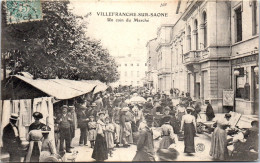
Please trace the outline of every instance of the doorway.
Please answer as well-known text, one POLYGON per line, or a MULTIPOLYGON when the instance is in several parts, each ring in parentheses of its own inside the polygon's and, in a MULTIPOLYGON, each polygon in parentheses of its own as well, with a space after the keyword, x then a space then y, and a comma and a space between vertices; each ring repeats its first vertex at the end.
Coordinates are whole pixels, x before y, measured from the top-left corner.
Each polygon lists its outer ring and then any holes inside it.
POLYGON ((200 99, 200 83, 198 82, 196 82, 195 87, 195 95, 196 99, 200 99))

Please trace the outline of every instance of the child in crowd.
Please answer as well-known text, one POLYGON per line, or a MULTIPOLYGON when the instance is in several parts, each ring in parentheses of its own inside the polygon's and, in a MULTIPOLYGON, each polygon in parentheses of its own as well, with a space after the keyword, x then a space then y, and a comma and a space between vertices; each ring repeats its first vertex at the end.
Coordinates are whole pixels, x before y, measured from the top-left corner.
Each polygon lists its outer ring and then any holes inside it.
POLYGON ((89 132, 89 136, 88 136, 91 146, 91 148, 93 148, 95 143, 96 137, 96 123, 94 119, 94 116, 92 115, 88 118, 90 118, 90 120, 88 124, 89 132))
POLYGON ((120 123, 118 118, 116 118, 115 121, 114 125, 115 131, 114 135, 116 136, 114 136, 115 140, 114 142, 115 142, 117 148, 119 148, 120 140, 120 136, 119 138, 120 134, 120 123))
POLYGON ((112 151, 114 147, 114 143, 113 134, 115 129, 113 124, 111 122, 109 117, 106 117, 105 120, 106 127, 105 132, 105 137, 107 145, 107 148, 110 155, 111 158, 112 156, 112 151))

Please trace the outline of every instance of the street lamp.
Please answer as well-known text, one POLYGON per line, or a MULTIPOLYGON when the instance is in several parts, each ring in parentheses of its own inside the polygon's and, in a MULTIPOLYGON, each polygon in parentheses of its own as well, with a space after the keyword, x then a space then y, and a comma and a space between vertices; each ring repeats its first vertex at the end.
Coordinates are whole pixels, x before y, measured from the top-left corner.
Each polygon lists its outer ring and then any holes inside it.
POLYGON ((234 73, 235 76, 237 76, 241 73, 237 70, 235 70, 234 73))
POLYGON ((254 71, 258 76, 259 72, 259 67, 255 67, 254 70, 254 71))

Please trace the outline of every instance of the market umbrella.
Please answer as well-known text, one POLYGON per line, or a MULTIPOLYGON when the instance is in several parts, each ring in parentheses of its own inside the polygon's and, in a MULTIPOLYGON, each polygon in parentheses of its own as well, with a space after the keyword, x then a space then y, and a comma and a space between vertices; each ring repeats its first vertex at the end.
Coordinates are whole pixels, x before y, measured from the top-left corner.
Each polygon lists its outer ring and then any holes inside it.
POLYGON ((132 103, 144 103, 147 101, 142 97, 139 96, 135 96, 133 97, 129 100, 131 104, 132 103))

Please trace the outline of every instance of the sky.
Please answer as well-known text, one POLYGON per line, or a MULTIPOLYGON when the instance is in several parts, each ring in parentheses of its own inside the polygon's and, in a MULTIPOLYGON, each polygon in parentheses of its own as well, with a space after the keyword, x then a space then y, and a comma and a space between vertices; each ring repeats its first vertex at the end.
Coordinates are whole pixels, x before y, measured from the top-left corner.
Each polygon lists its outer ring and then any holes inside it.
POLYGON ((147 53, 147 49, 146 45, 148 41, 157 37, 157 31, 159 27, 163 24, 174 24, 177 19, 177 15, 175 14, 177 5, 177 1, 165 2, 161 2, 156 1, 150 2, 141 2, 136 1, 132 2, 124 0, 119 2, 111 1, 107 2, 97 1, 82 1, 76 0, 71 2, 71 7, 73 12, 78 15, 84 16, 91 12, 91 14, 87 19, 88 23, 87 28, 88 28, 86 35, 97 40, 101 40, 101 42, 104 48, 107 48, 112 56, 125 56, 131 53, 131 56, 146 60, 147 53), (169 17, 145 17, 135 16, 131 17, 109 16, 98 16, 97 12, 106 12, 149 13, 167 13, 169 17), (119 19, 120 18, 124 19, 128 18, 132 19, 132 22, 116 22, 115 19, 119 19), (149 22, 133 22, 133 18, 145 19, 143 18, 149 19, 149 22), (109 23, 106 18, 112 18, 114 21, 109 23), (162 3, 165 4, 161 6, 162 3))

